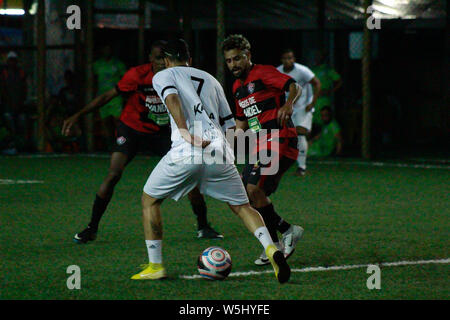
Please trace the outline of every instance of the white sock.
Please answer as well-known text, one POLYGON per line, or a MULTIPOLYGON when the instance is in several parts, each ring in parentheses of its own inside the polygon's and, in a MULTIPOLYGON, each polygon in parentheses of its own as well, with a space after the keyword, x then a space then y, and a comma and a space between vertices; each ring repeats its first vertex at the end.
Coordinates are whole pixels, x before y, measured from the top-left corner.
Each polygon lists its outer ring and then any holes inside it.
POLYGON ((263 246, 265 250, 269 245, 273 244, 270 234, 266 226, 262 226, 255 230, 254 234, 263 246))
POLYGON ((297 161, 298 165, 298 167, 304 170, 306 170, 306 161, 308 146, 307 140, 305 136, 303 135, 299 135, 298 138, 298 145, 299 153, 297 161))
POLYGON ((149 261, 151 263, 157 263, 161 264, 162 262, 162 240, 145 240, 146 245, 148 253, 149 261))

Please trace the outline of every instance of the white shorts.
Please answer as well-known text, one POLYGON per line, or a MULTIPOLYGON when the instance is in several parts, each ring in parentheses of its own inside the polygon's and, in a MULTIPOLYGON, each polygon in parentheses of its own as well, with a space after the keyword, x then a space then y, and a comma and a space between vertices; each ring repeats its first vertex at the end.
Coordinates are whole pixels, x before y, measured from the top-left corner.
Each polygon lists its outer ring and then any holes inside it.
POLYGON ((298 126, 305 128, 309 131, 311 130, 314 109, 308 112, 306 112, 306 107, 295 107, 294 110, 292 117, 292 120, 295 126, 296 127, 300 127, 298 126))
POLYGON ((157 199, 171 198, 177 201, 188 193, 198 185, 201 193, 222 201, 232 205, 241 205, 249 203, 248 197, 242 181, 235 165, 233 164, 197 164, 193 161, 187 163, 186 159, 173 161, 169 151, 161 160, 151 173, 144 187, 143 191, 150 196, 157 199))

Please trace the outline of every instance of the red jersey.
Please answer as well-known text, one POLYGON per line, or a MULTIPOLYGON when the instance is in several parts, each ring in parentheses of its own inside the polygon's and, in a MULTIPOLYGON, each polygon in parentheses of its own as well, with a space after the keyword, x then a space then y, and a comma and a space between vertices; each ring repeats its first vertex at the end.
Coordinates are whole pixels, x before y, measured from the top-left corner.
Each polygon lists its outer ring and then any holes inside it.
MULTIPOLYGON (((289 76, 278 71, 275 67, 268 65, 260 65, 254 64, 244 81, 237 79, 233 85, 233 94, 235 98, 236 106, 236 119, 243 121, 248 121, 250 129, 256 132, 261 129, 268 129, 268 135, 263 137, 258 136, 258 144, 265 141, 271 141, 271 138, 280 138, 280 153, 285 156, 292 159, 297 159, 298 153, 297 147, 287 142, 288 138, 297 138, 297 133, 295 127, 291 119, 285 122, 284 126, 280 127, 277 120, 278 110, 282 107, 285 102, 285 92, 289 90, 289 85, 295 81, 289 76), (280 134, 275 136, 271 129, 278 129, 280 134)), ((270 142, 268 144, 270 149, 270 142)))
POLYGON ((150 134, 159 132, 161 128, 169 125, 169 117, 166 108, 153 87, 152 80, 154 75, 151 63, 138 66, 130 69, 117 84, 116 89, 125 96, 126 100, 125 106, 119 119, 121 121, 128 126, 137 131, 150 134))

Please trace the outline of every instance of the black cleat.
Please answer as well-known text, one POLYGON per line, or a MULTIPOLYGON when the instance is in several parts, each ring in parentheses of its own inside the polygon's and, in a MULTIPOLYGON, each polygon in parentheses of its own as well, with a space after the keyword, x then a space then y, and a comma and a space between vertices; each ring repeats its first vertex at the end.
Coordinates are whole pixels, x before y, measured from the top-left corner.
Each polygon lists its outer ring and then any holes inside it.
POLYGON ((281 284, 286 282, 289 280, 291 272, 290 268, 285 259, 284 255, 276 246, 272 244, 267 247, 265 251, 268 258, 274 269, 276 278, 281 284))
POLYGON ((199 230, 198 231, 197 238, 208 239, 223 239, 223 235, 222 235, 213 229, 211 226, 207 225, 207 226, 199 230))
POLYGON ((283 253, 280 252, 282 251, 277 251, 273 256, 273 258, 276 263, 279 267, 277 278, 280 284, 287 282, 289 280, 291 272, 290 268, 285 259, 283 253))
POLYGON ((74 242, 80 244, 84 244, 90 241, 94 241, 96 238, 97 233, 96 229, 95 231, 90 227, 89 226, 81 232, 76 234, 75 235, 73 239, 74 242))

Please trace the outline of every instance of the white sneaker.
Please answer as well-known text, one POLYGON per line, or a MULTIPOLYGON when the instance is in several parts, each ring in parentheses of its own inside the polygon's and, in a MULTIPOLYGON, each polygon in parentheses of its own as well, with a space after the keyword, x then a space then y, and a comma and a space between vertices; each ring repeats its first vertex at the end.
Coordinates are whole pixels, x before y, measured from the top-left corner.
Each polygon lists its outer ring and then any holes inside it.
POLYGON ((282 242, 284 246, 284 254, 286 259, 290 257, 293 253, 295 251, 295 247, 298 241, 302 237, 304 230, 302 227, 296 225, 292 225, 284 234, 283 232, 282 242))
MULTIPOLYGON (((254 261, 255 265, 262 266, 270 264, 270 261, 267 256, 265 250, 263 250, 259 258, 254 261)), ((279 243, 275 243, 275 245, 282 253, 283 251, 283 244, 278 242, 279 243)))

